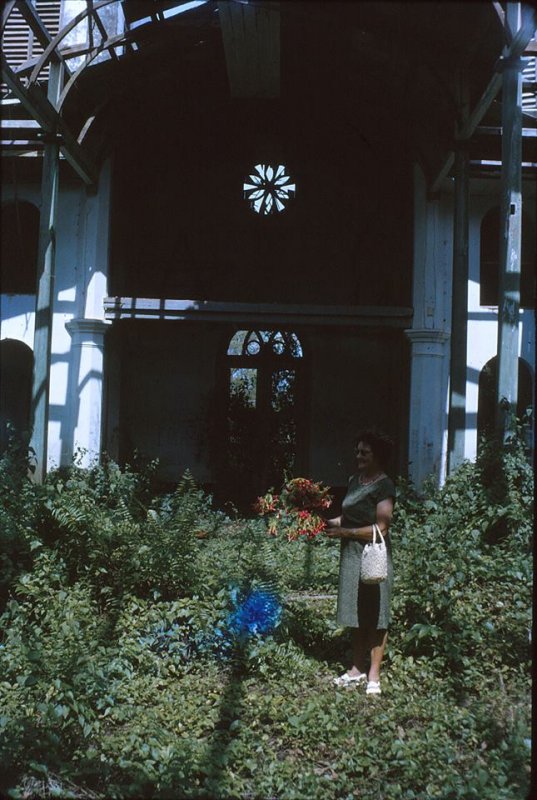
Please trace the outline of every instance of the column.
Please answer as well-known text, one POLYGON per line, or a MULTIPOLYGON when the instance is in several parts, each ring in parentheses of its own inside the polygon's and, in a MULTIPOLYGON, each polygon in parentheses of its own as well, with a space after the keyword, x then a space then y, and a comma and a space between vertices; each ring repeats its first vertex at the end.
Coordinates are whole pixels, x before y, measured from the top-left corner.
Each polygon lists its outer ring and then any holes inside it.
POLYGON ((104 448, 103 432, 104 426, 104 404, 105 333, 109 326, 104 320, 104 298, 107 294, 109 257, 110 204, 111 168, 109 161, 101 168, 97 192, 87 193, 83 205, 79 237, 80 262, 76 275, 77 290, 75 316, 64 325, 72 338, 69 354, 69 382, 65 406, 65 417, 62 429, 62 460, 68 463, 74 454, 81 466, 88 466, 98 458, 104 448))
POLYGON ((405 332, 411 343, 411 389, 409 451, 409 473, 415 485, 419 488, 425 478, 433 476, 439 484, 445 477, 446 417, 446 401, 445 380, 447 345, 450 334, 444 331, 427 329, 412 329, 405 332))
MULTIPOLYGON (((513 428, 516 412, 518 388, 519 322, 520 298, 521 243, 522 198, 521 185, 522 139, 522 59, 512 58, 503 64, 502 89, 502 197, 500 223, 500 270, 498 310, 498 370, 496 427, 500 440, 504 440, 513 428)), ((520 26, 520 3, 507 3, 507 21, 511 30, 516 31, 520 26)))
MULTIPOLYGON (((56 249, 56 222, 58 203, 59 173, 59 138, 55 132, 44 133, 44 147, 41 188, 41 200, 38 257, 38 278, 35 317, 34 348, 34 364, 32 386, 32 410, 31 415, 32 433, 30 445, 33 450, 35 465, 34 479, 39 483, 43 482, 47 469, 49 401, 50 372, 56 249)), ((62 65, 51 64, 48 88, 48 98, 54 105, 61 90, 62 78, 62 65)))
POLYGON ((449 334, 448 330, 450 279, 449 271, 451 255, 450 220, 445 197, 427 198, 425 179, 420 167, 416 164, 414 175, 414 209, 413 326, 406 334, 411 344, 411 368, 409 438, 409 475, 418 489, 426 477, 433 476, 439 484, 445 477, 447 433, 448 349, 449 334))
MULTIPOLYGON (((458 139, 455 157, 455 183, 454 206, 452 300, 451 321, 450 378, 448 446, 449 452, 449 472, 453 472, 465 459, 466 419, 467 345, 468 313, 469 245, 469 158, 467 141, 458 139)), ((459 129, 463 127, 468 115, 468 109, 466 85, 461 75, 459 82, 459 129)))
POLYGON ((80 466, 89 467, 100 455, 102 448, 102 406, 103 384, 104 338, 108 325, 100 319, 76 318, 65 324, 72 338, 72 363, 78 365, 78 372, 75 397, 70 398, 70 411, 73 430, 73 453, 80 452, 80 466))

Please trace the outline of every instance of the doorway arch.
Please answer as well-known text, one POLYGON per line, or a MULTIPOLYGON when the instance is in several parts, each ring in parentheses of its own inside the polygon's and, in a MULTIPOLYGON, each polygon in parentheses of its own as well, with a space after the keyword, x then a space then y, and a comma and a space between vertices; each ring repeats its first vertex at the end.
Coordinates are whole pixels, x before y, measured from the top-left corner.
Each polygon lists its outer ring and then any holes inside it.
MULTIPOLYGON (((480 442, 483 436, 489 436, 494 432, 496 413, 496 392, 498 361, 495 355, 484 366, 479 375, 478 392, 478 402, 477 425, 478 442, 480 442)), ((523 418, 529 408, 533 408, 533 381, 530 367, 526 361, 519 357, 518 362, 518 396, 516 413, 518 418, 523 418)))
POLYGON ((33 363, 34 359, 32 349, 20 340, 6 338, 0 341, 0 367, 2 378, 0 388, 0 452, 4 452, 10 440, 13 436, 20 441, 29 441, 30 437, 31 417, 31 398, 33 363))
POLYGON ((2 204, 1 215, 1 291, 5 294, 36 294, 39 232, 39 222, 40 218, 39 209, 29 201, 16 201, 2 204))
POLYGON ((302 342, 294 332, 280 329, 243 328, 237 331, 228 339, 219 379, 222 414, 220 418, 221 433, 217 473, 217 495, 221 502, 230 502, 243 513, 250 513, 256 497, 272 488, 278 490, 285 479, 293 476, 304 467, 305 443, 305 366, 302 342))

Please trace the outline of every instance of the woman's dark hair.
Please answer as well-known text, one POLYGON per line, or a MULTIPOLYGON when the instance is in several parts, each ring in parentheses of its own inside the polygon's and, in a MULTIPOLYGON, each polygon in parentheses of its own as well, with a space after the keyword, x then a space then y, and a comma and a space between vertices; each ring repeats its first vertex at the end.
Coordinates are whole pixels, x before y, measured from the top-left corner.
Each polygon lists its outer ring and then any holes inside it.
POLYGON ((380 430, 374 429, 365 429, 358 432, 355 441, 355 448, 361 442, 370 446, 375 458, 384 469, 386 467, 391 455, 393 448, 393 440, 380 430))

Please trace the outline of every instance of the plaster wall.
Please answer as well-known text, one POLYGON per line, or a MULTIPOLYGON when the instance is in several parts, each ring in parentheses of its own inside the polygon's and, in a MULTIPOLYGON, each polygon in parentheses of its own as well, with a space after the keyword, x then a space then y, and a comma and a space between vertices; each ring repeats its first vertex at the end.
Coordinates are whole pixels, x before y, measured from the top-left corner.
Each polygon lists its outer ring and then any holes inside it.
POLYGON ((346 487, 349 475, 355 471, 354 445, 357 433, 363 427, 378 426, 395 439, 394 461, 390 466, 390 472, 400 472, 406 456, 405 436, 407 428, 408 402, 408 347, 402 331, 384 330, 332 330, 312 333, 310 337, 312 385, 310 391, 310 437, 309 460, 311 476, 334 487, 346 487))
MULTIPOLYGON (((103 325, 103 299, 107 292, 106 281, 108 266, 109 165, 105 165, 97 194, 89 195, 80 183, 72 181, 62 181, 58 203, 49 401, 48 448, 48 468, 68 463, 79 447, 86 452, 86 460, 100 451, 100 428, 103 349, 102 328, 98 337, 79 339, 73 347, 73 331, 66 328, 73 320, 82 318, 95 320, 103 325)), ((0 295, 0 337, 20 340, 33 349, 35 321, 35 295, 0 295)), ((36 183, 17 184, 17 198, 41 207, 40 186, 36 183)), ((15 201, 14 190, 7 184, 3 184, 2 204, 15 201)))
POLYGON ((159 476, 163 481, 177 482, 187 468, 200 483, 210 483, 212 479, 209 461, 208 427, 212 408, 217 356, 221 345, 221 333, 210 326, 191 326, 173 322, 167 323, 148 322, 124 326, 121 347, 121 456, 129 460, 136 450, 142 456, 159 459, 159 476))
MULTIPOLYGON (((499 181, 472 181, 470 202, 469 252, 468 319, 467 380, 465 451, 465 459, 474 460, 477 453, 477 435, 478 385, 480 372, 489 360, 496 356, 498 331, 498 306, 480 306, 480 263, 481 223, 486 213, 501 202, 499 181)), ((533 376, 535 375, 536 348, 535 343, 535 309, 521 309, 519 328, 519 356, 527 362, 533 376)), ((535 228, 536 212, 536 188, 534 182, 527 181, 523 183, 523 208, 527 219, 532 219, 535 228)))

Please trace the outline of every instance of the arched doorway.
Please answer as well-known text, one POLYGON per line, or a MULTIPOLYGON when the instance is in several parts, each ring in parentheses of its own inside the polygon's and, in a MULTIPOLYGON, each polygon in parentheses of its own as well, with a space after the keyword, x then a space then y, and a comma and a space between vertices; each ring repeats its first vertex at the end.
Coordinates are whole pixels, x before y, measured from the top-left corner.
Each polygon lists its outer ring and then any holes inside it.
POLYGON ((31 394, 33 363, 33 354, 31 349, 21 341, 12 339, 5 339, 0 342, 0 370, 2 377, 0 388, 0 452, 4 451, 12 434, 21 441, 29 441, 30 433, 31 394))
POLYGON ((294 332, 278 330, 244 329, 236 332, 229 340, 221 371, 220 382, 223 414, 219 415, 222 435, 218 437, 217 484, 215 495, 220 502, 231 502, 243 513, 250 512, 255 498, 272 487, 278 489, 286 477, 295 475, 303 466, 305 427, 304 420, 304 356, 302 344, 294 332))
POLYGON ((17 201, 2 205, 1 222, 1 291, 5 294, 35 294, 37 282, 37 266, 39 231, 39 209, 31 203, 26 201, 17 201))
MULTIPOLYGON (((489 436, 493 433, 495 426, 496 406, 497 359, 494 355, 484 366, 479 375, 478 394, 478 405, 477 424, 478 442, 480 442, 483 436, 489 436)), ((533 408, 533 400, 532 377, 530 367, 523 359, 518 358, 518 384, 517 417, 523 418, 529 408, 533 408)))

